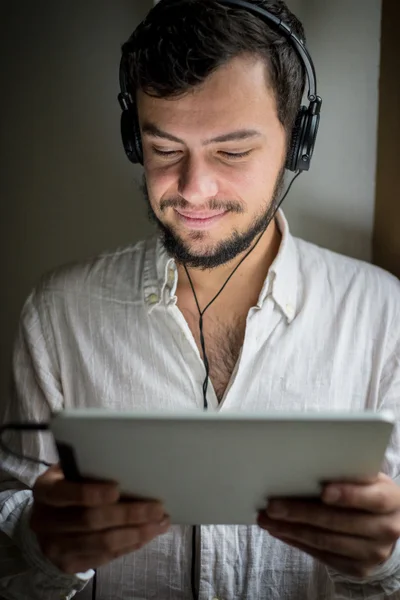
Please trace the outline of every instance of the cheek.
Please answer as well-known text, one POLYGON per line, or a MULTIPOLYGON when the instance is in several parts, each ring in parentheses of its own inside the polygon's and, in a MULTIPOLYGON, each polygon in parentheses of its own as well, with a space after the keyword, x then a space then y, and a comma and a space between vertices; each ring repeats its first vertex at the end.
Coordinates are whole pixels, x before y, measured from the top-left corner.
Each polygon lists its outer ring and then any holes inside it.
POLYGON ((257 162, 241 172, 235 172, 229 180, 229 184, 234 191, 238 195, 244 200, 247 205, 249 210, 258 208, 260 202, 260 198, 264 202, 272 196, 275 186, 279 171, 275 168, 271 168, 271 165, 257 162))
MULTIPOLYGON (((171 170, 150 168, 145 169, 147 188, 150 198, 151 199, 159 199, 167 196, 165 195, 176 193, 178 178, 177 173, 171 170)), ((155 202, 152 200, 152 204, 155 202)))

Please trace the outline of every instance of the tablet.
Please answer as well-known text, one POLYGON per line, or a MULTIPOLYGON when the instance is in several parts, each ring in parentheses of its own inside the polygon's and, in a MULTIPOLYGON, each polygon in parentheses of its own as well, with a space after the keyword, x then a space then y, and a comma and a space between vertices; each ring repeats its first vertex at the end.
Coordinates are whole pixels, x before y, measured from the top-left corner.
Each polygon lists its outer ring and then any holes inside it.
POLYGON ((67 478, 77 480, 81 478, 109 479, 119 482, 122 495, 162 500, 173 524, 256 524, 257 510, 265 507, 269 497, 315 497, 320 494, 322 482, 376 475, 380 471, 394 423, 394 416, 388 412, 334 413, 243 413, 190 411, 186 413, 164 413, 114 412, 103 409, 74 409, 60 412, 53 416, 50 427, 59 451, 61 465, 67 478))

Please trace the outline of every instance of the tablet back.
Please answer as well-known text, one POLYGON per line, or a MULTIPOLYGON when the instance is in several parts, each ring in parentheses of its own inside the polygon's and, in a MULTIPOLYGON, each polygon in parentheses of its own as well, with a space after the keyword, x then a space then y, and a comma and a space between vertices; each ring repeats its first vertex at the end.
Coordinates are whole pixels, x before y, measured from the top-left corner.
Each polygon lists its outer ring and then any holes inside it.
POLYGON ((257 415, 247 414, 190 412, 186 414, 164 414, 114 413, 100 409, 63 411, 53 418, 51 428, 59 448, 61 462, 66 476, 75 479, 82 476, 119 481, 122 493, 163 500, 172 523, 187 524, 255 524, 257 508, 265 507, 267 496, 318 496, 323 481, 376 475, 380 470, 393 425, 393 416, 381 413, 324 414, 320 413, 282 414, 273 413, 257 415))

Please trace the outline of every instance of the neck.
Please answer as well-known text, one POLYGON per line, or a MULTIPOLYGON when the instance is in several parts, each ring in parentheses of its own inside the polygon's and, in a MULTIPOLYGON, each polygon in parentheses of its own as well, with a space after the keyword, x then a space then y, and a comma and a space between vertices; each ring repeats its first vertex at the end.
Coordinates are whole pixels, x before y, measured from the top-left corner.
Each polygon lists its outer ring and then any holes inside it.
MULTIPOLYGON (((278 252, 281 239, 281 235, 274 218, 255 248, 243 261, 228 284, 232 292, 245 294, 252 302, 256 302, 270 267, 278 252)), ((205 300, 210 299, 220 290, 234 270, 250 249, 250 248, 230 262, 210 270, 188 269, 194 287, 197 295, 205 300)), ((178 265, 179 280, 177 293, 186 291, 190 285, 183 265, 178 265)), ((259 236, 252 243, 252 248, 259 238, 259 236)))

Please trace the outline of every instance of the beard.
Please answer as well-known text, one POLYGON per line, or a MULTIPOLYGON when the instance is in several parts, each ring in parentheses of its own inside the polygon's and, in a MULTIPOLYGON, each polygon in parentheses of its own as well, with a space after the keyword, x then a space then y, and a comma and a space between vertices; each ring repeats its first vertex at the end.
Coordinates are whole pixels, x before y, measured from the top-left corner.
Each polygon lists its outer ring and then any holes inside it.
MULTIPOLYGON (((217 242, 212 249, 202 254, 192 252, 189 243, 184 241, 173 229, 162 222, 155 213, 151 205, 145 175, 142 180, 141 189, 147 204, 149 219, 156 224, 161 234, 163 244, 168 254, 179 263, 188 267, 206 270, 213 269, 230 262, 250 248, 252 243, 258 235, 265 231, 274 217, 279 205, 279 201, 284 183, 285 168, 282 168, 278 176, 271 199, 265 202, 261 210, 255 217, 248 229, 240 233, 236 228, 228 238, 217 242)), ((243 206, 235 201, 219 201, 213 198, 207 205, 208 210, 217 210, 221 209, 239 214, 245 212, 243 206)), ((189 208, 189 203, 181 197, 176 197, 164 200, 160 204, 161 213, 169 207, 185 209, 189 208)), ((204 231, 191 232, 189 237, 193 241, 198 241, 204 238, 204 231)))

